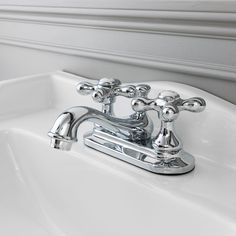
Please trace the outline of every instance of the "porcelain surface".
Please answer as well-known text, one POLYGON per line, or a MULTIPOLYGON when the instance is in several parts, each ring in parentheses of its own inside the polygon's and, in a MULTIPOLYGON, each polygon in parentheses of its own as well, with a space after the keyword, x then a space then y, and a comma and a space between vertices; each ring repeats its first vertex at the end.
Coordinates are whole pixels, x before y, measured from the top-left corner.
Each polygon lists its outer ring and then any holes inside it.
MULTIPOLYGON (((187 113, 181 114, 176 125, 177 132, 183 141, 184 148, 196 157, 196 169, 186 175, 176 176, 165 176, 153 174, 84 146, 82 139, 83 134, 93 127, 91 123, 82 124, 79 134, 79 142, 74 144, 70 152, 63 152, 50 148, 47 133, 56 117, 66 108, 79 105, 94 107, 100 109, 99 105, 93 102, 91 98, 78 95, 75 89, 76 83, 86 79, 63 72, 54 73, 38 75, 0 82, 0 210, 0 235, 9 236, 38 236, 76 236, 80 235, 87 236, 99 235, 103 236, 150 235, 160 234, 166 236, 173 235, 190 236, 199 235, 230 236, 236 235, 236 187, 235 183, 236 175, 236 150, 234 146, 236 138, 236 106, 231 104, 208 93, 186 85, 168 82, 149 82, 153 89, 149 97, 155 97, 158 91, 165 89, 171 89, 177 91, 183 97, 201 96, 207 101, 206 111, 195 115, 187 113)), ((117 100, 116 109, 120 116, 130 114, 130 100, 123 98, 117 100)), ((155 111, 149 114, 155 116, 155 111)), ((157 128, 159 123, 157 118, 157 128)))

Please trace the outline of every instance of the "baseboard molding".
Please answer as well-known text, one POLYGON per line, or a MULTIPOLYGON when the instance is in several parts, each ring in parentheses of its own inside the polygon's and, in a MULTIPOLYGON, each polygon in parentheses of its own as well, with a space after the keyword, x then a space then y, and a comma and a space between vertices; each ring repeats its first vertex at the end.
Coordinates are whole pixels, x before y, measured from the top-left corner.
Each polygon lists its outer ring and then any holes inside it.
POLYGON ((187 11, 147 10, 102 9, 54 7, 4 6, 0 6, 0 20, 8 21, 27 22, 41 24, 66 25, 70 27, 89 27, 127 31, 135 31, 147 33, 169 34, 199 37, 216 38, 230 39, 235 40, 236 36, 236 30, 235 26, 236 22, 236 14, 228 12, 187 11))
POLYGON ((224 80, 236 81, 236 71, 234 67, 230 67, 226 66, 210 64, 204 64, 186 61, 182 61, 174 59, 169 58, 157 58, 132 56, 123 54, 117 54, 104 51, 97 50, 87 49, 76 47, 72 47, 65 45, 57 45, 50 43, 43 42, 17 38, 8 37, 4 36, 0 36, 0 43, 13 46, 21 47, 58 53, 72 56, 76 56, 85 57, 93 59, 103 60, 116 63, 128 64, 130 65, 160 70, 176 73, 180 73, 185 74, 201 77, 217 79, 224 80))

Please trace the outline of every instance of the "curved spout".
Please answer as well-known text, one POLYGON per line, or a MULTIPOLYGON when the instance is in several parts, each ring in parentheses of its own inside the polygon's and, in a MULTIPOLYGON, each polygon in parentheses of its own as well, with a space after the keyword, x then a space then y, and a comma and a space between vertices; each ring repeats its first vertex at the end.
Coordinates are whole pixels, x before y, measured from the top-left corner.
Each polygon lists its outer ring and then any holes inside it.
POLYGON ((81 123, 87 120, 95 123, 106 129, 110 132, 123 137, 132 141, 135 139, 149 139, 152 132, 153 127, 151 122, 144 112, 141 116, 132 116, 126 119, 116 118, 112 117, 97 110, 89 107, 77 106, 79 107, 73 107, 59 115, 54 124, 52 128, 48 133, 48 136, 51 137, 51 146, 57 149, 66 150, 70 150, 72 143, 77 141, 77 131, 81 123), (140 137, 140 132, 142 134, 140 137))

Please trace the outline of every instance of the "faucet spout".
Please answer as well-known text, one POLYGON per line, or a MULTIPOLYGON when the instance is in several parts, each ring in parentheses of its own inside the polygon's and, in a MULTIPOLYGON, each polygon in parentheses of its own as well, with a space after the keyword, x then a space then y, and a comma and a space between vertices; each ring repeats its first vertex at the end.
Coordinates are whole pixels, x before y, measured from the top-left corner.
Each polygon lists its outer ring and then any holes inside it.
POLYGON ((73 107, 60 114, 56 120, 52 128, 48 133, 48 136, 51 137, 51 147, 62 150, 70 150, 73 143, 77 141, 77 132, 80 125, 82 123, 85 121, 90 121, 102 127, 98 127, 106 130, 110 133, 127 140, 134 141, 140 141, 149 139, 151 135, 153 128, 152 122, 145 113, 135 113, 128 118, 115 118, 97 110, 92 108, 81 106, 73 107))

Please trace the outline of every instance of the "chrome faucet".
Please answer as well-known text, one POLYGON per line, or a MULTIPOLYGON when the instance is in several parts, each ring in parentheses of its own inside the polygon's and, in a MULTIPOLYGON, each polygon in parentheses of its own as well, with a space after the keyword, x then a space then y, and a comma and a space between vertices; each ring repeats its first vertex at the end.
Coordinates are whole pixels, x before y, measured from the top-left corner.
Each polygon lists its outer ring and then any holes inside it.
POLYGON ((179 115, 180 111, 200 112, 204 110, 206 104, 203 99, 197 97, 184 100, 176 92, 167 90, 160 92, 156 99, 149 99, 148 94, 151 89, 149 85, 142 84, 134 86, 135 85, 122 86, 120 80, 103 78, 96 84, 84 82, 78 84, 77 91, 81 94, 85 95, 92 94, 93 100, 102 104, 102 111, 87 107, 81 106, 73 107, 63 112, 56 120, 48 135, 51 139, 51 147, 62 150, 70 150, 73 143, 77 141, 77 132, 80 124, 87 120, 95 123, 94 127, 92 131, 84 136, 84 143, 90 147, 119 159, 152 172, 160 174, 182 174, 191 171, 195 165, 194 157, 183 150, 183 146, 181 141, 177 136, 174 129, 174 122, 179 115), (116 96, 123 96, 128 98, 132 98, 131 105, 134 111, 134 113, 125 118, 116 118, 113 112, 113 106, 116 96), (157 135, 153 137, 153 124, 152 120, 146 112, 150 110, 155 110, 161 122, 161 126, 157 135))

